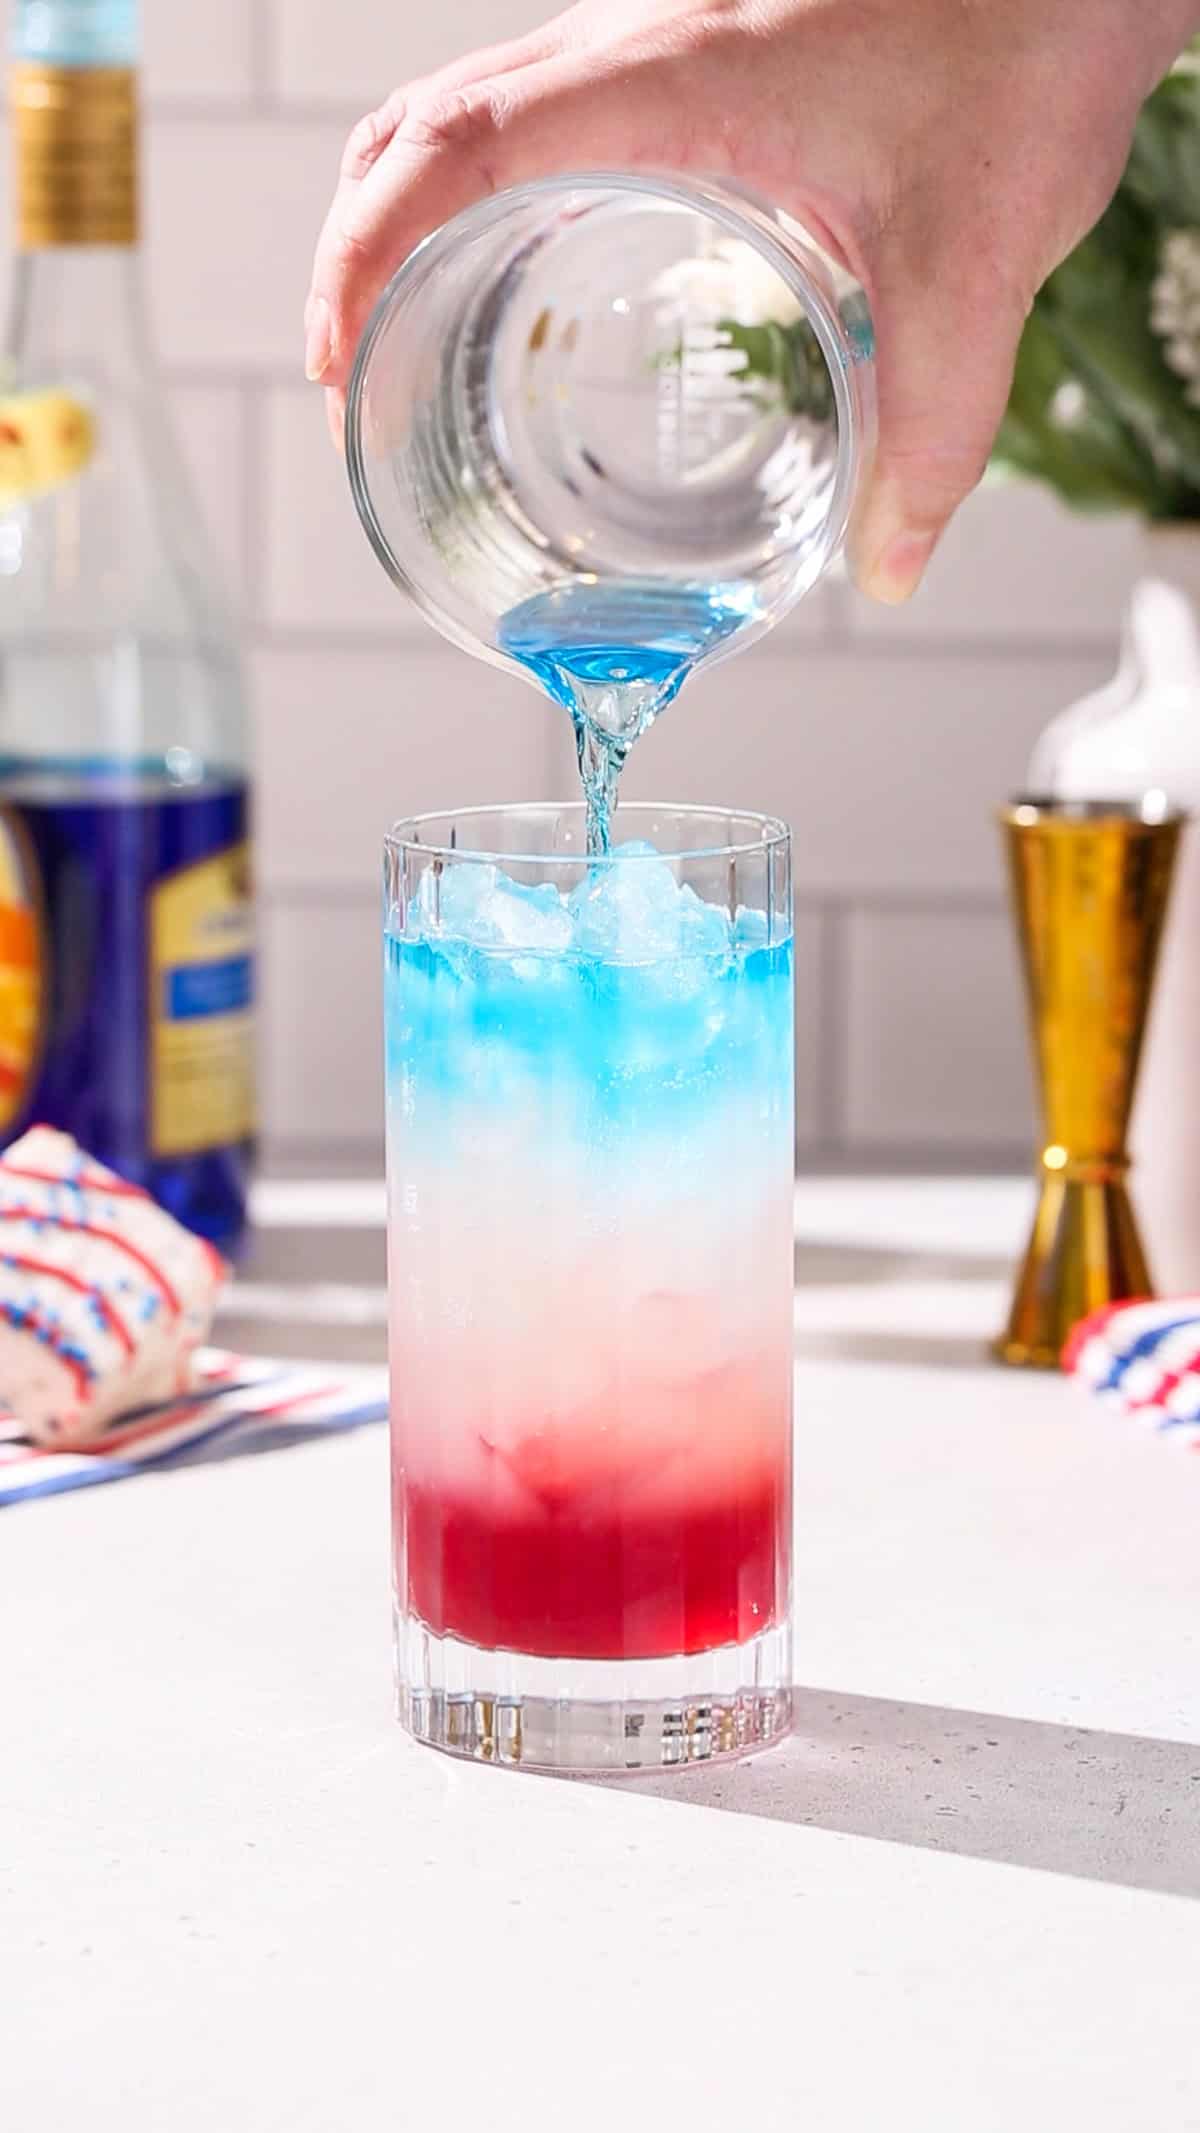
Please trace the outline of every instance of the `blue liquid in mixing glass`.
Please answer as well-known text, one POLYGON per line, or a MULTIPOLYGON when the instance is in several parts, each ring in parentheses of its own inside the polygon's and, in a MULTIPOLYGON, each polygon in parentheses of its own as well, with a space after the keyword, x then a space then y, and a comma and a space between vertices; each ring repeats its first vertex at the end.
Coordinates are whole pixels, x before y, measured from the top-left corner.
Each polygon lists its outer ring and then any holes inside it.
POLYGON ((587 809, 589 851, 600 856, 609 850, 611 821, 621 771, 631 746, 678 693, 687 676, 706 656, 757 617, 756 598, 749 587, 735 584, 710 588, 678 586, 654 580, 580 580, 537 595, 510 610, 499 623, 498 644, 536 676, 548 694, 570 712, 574 724, 587 809))

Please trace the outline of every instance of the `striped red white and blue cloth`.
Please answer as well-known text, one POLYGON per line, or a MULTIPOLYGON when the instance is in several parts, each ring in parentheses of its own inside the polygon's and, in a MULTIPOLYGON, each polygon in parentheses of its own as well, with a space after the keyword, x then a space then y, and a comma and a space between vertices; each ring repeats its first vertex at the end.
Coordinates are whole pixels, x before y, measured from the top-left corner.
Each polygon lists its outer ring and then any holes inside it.
POLYGON ((383 1420, 387 1413, 386 1371, 368 1367, 333 1367, 246 1359, 222 1351, 204 1350, 197 1356, 194 1389, 163 1405, 138 1411, 110 1423, 85 1449, 63 1449, 34 1443, 15 1420, 0 1415, 0 1506, 127 1478, 162 1465, 190 1463, 262 1451, 383 1420))
POLYGON ((1184 1449, 1200 1450, 1200 1296, 1112 1305, 1090 1316, 1076 1328, 1064 1352, 1062 1364, 1106 1404, 1184 1449))

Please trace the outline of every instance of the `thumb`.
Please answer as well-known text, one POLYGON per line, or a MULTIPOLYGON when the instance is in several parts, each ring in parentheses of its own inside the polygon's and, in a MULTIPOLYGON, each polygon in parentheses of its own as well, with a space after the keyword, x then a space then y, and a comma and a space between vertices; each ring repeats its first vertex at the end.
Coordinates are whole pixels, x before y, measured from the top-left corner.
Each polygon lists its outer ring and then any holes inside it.
POLYGON ((884 291, 875 303, 879 353, 879 443, 869 490, 850 537, 850 560, 857 583, 869 595, 890 605, 904 602, 916 588, 952 513, 982 477, 1007 402, 1024 314, 1020 305, 1001 303, 995 283, 948 301, 936 288, 908 285, 884 291))
POLYGON ((436 82, 392 103, 388 143, 355 183, 340 186, 317 249, 308 314, 322 304, 322 363, 309 371, 328 387, 344 387, 371 307, 391 273, 425 235, 479 199, 525 179, 596 167, 621 168, 643 159, 648 139, 662 160, 662 121, 650 68, 607 74, 574 55, 556 57, 449 90, 436 82))

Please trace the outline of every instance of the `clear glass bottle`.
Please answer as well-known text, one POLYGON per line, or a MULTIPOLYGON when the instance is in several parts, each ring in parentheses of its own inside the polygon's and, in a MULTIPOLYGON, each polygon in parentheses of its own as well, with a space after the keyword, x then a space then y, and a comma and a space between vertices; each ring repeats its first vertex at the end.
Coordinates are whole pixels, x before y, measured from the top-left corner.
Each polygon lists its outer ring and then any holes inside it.
POLYGON ((11 86, 18 224, 0 408, 0 1136, 8 1138, 35 1120, 60 1126, 214 1242, 230 1247, 242 1230, 254 1122, 252 911, 246 714, 236 642, 153 363, 142 305, 137 246, 136 0, 18 0, 14 13, 11 86))

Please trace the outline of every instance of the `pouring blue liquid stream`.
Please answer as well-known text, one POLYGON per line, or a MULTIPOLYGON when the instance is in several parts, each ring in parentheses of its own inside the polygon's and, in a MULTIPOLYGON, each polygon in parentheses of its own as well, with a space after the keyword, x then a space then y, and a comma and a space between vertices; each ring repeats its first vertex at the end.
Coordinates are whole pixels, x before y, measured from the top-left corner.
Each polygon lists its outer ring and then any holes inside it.
POLYGON ((676 695, 691 672, 721 644, 756 618, 757 602, 752 588, 743 583, 705 587, 678 586, 655 580, 578 580, 529 598, 501 617, 498 645, 527 668, 573 719, 587 814, 587 850, 592 857, 608 854, 621 772, 632 745, 676 695))

